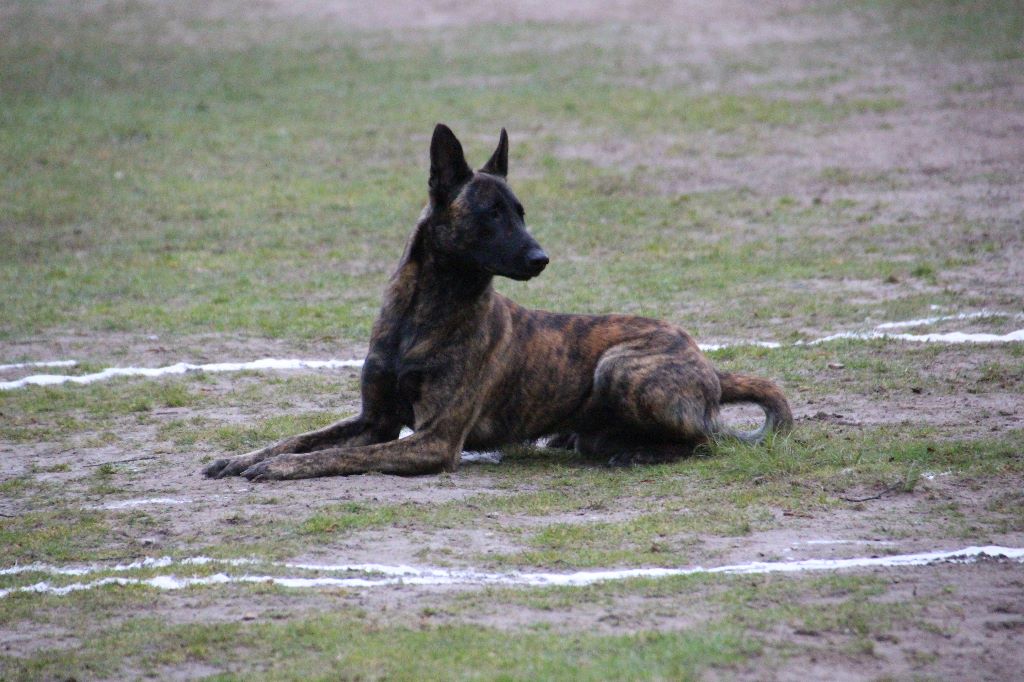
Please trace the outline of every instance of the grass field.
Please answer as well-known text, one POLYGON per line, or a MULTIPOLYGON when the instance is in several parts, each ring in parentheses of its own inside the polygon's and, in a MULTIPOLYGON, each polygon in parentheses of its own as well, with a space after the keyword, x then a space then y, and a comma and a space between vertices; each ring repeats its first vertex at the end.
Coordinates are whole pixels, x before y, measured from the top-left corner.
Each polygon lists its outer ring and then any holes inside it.
POLYGON ((580 587, 422 586, 291 588, 260 582, 164 589, 118 584, 61 594, 20 590, 45 581, 53 588, 104 578, 198 577, 249 570, 226 563, 181 564, 191 557, 255 560, 260 575, 288 577, 282 562, 403 564, 498 572, 694 566, 911 553, 979 545, 1024 546, 1024 343, 951 344, 852 338, 814 344, 813 339, 910 320, 895 333, 1011 333, 1024 325, 1024 5, 1019 0, 739 3, 511 4, 499 15, 485 3, 211 2, 0 2, 0 364, 73 359, 73 368, 0 368, 0 382, 43 372, 86 374, 110 367, 253 360, 263 357, 360 358, 388 276, 425 200, 429 137, 436 121, 450 124, 477 165, 487 159, 503 126, 511 136, 510 180, 553 263, 536 281, 496 283, 500 291, 527 305, 562 311, 634 313, 670 319, 691 331, 721 368, 770 376, 782 383, 798 418, 795 433, 757 448, 723 444, 676 464, 617 471, 537 446, 510 448, 500 464, 467 464, 451 475, 409 479, 370 476, 268 484, 201 478, 202 464, 358 411, 358 373, 353 370, 211 373, 0 390, 0 679, 574 679, 1011 678, 1024 664, 1023 564, 1005 561, 810 574, 639 578, 580 587), (112 570, 119 564, 165 555, 178 564, 112 570), (46 569, 3 571, 26 565, 93 568, 85 577, 46 569))

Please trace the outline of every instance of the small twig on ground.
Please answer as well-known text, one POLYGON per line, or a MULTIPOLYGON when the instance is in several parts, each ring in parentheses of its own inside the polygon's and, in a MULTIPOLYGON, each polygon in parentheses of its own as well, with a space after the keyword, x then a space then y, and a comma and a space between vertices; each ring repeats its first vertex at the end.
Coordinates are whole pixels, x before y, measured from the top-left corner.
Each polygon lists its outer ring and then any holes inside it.
POLYGON ((90 467, 101 466, 107 464, 117 464, 138 461, 156 459, 156 456, 142 456, 140 457, 130 458, 119 460, 104 462, 84 464, 83 467, 90 467))
POLYGON ((16 518, 17 515, 13 514, 0 513, 0 517, 7 518, 16 518))
POLYGON ((861 498, 853 498, 840 495, 838 497, 842 500, 855 503, 879 499, 885 495, 895 491, 904 486, 904 482, 900 481, 889 486, 878 494, 861 498))

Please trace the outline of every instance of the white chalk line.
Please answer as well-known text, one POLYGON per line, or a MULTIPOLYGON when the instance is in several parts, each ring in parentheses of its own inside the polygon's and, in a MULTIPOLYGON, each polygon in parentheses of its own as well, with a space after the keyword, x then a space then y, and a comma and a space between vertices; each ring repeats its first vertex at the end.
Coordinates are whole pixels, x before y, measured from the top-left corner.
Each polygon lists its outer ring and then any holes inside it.
POLYGON ((741 575, 809 572, 974 563, 982 558, 1000 558, 1024 564, 1024 549, 998 546, 971 546, 959 550, 848 559, 816 559, 774 562, 756 562, 715 567, 659 568, 583 571, 568 573, 524 572, 494 573, 468 570, 374 564, 310 564, 279 562, 264 562, 254 559, 215 559, 204 557, 176 560, 167 557, 151 558, 112 567, 60 567, 44 564, 33 564, 0 569, 0 576, 28 572, 42 572, 57 575, 81 576, 101 571, 114 572, 191 565, 221 564, 233 567, 255 565, 327 573, 358 573, 363 575, 340 577, 293 577, 249 574, 234 576, 222 573, 198 577, 163 575, 148 578, 106 577, 94 581, 55 586, 48 581, 0 590, 0 598, 17 593, 31 593, 63 595, 110 585, 129 586, 145 586, 165 590, 174 590, 197 586, 239 583, 267 583, 292 588, 366 588, 406 585, 414 586, 491 585, 542 587, 563 586, 584 586, 602 582, 639 578, 660 578, 701 574, 741 575))
MULTIPOLYGON (((228 362, 201 364, 194 364, 182 362, 167 366, 155 368, 129 367, 110 367, 96 373, 80 375, 35 375, 12 381, 0 382, 0 390, 8 390, 30 385, 46 386, 67 383, 87 384, 117 377, 128 376, 156 377, 166 375, 178 375, 190 372, 230 372, 250 370, 276 370, 362 368, 363 363, 362 359, 329 360, 286 359, 265 358, 248 362, 228 362)), ((62 361, 74 364, 75 361, 62 361)))
POLYGON ((923 343, 968 344, 993 344, 1017 342, 1024 341, 1024 328, 1005 334, 951 332, 945 333, 913 334, 901 333, 897 334, 881 331, 859 332, 842 332, 806 342, 798 342, 793 345, 817 345, 843 339, 869 340, 884 339, 923 343))
MULTIPOLYGON (((840 332, 811 340, 794 342, 794 346, 812 346, 843 339, 864 340, 886 339, 922 343, 968 344, 973 343, 984 344, 1017 342, 1024 341, 1024 329, 1017 330, 1004 334, 952 332, 920 334, 894 333, 888 330, 925 326, 947 321, 958 321, 985 318, 1005 318, 1024 319, 1024 314, 983 310, 974 312, 938 316, 901 321, 882 323, 867 331, 840 332)), ((721 344, 699 344, 702 350, 711 351, 734 347, 750 346, 774 349, 781 348, 783 344, 767 341, 740 342, 721 344)))
POLYGON ((709 352, 721 350, 729 348, 740 347, 759 347, 771 349, 777 349, 782 347, 782 343, 766 341, 739 341, 741 342, 717 343, 698 343, 699 348, 704 352, 709 352))
POLYGON ((183 499, 163 497, 133 499, 113 501, 100 505, 89 507, 91 509, 116 510, 132 508, 140 506, 167 505, 182 505, 191 503, 191 499, 183 499))
POLYGON ((894 545, 895 543, 891 541, 879 540, 860 540, 856 539, 850 540, 820 539, 803 541, 801 544, 812 545, 839 545, 843 544, 862 545, 894 545))
MULTIPOLYGON (((128 367, 111 367, 95 373, 79 375, 38 374, 11 381, 0 382, 0 390, 12 390, 30 385, 49 386, 67 383, 86 384, 118 377, 131 376, 153 377, 184 374, 190 372, 228 372, 250 370, 277 370, 362 368, 362 359, 325 360, 263 358, 255 361, 196 364, 182 362, 158 368, 128 367)), ((973 312, 883 323, 868 331, 842 332, 807 341, 796 341, 793 346, 812 346, 843 339, 864 340, 886 339, 920 343, 971 344, 987 344, 1024 342, 1024 328, 1006 334, 951 332, 919 334, 895 333, 889 330, 928 325, 946 321, 999 317, 1008 318, 1024 318, 1024 314, 983 310, 973 312)), ((779 342, 754 340, 720 344, 712 343, 698 344, 703 351, 715 351, 733 347, 760 347, 775 349, 783 347, 779 342)), ((73 360, 59 360, 0 365, 0 370, 36 366, 72 366, 78 363, 73 360)))
POLYGON ((929 325, 947 321, 958 321, 985 318, 1011 318, 1020 319, 1024 318, 1024 314, 986 310, 967 312, 950 315, 945 315, 901 321, 882 323, 876 326, 875 330, 895 329, 929 325))
POLYGON ((42 361, 26 362, 10 364, 0 364, 0 371, 25 368, 30 367, 67 367, 76 365, 78 361, 72 360, 61 360, 57 361, 42 361))

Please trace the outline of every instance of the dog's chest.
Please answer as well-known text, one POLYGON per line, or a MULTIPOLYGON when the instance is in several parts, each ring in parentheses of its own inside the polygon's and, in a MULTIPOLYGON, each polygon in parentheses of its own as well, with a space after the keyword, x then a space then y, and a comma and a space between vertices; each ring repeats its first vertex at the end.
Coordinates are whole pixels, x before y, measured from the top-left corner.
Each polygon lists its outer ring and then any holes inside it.
POLYGON ((424 372, 422 368, 411 365, 406 365, 399 368, 396 374, 397 380, 398 394, 401 401, 410 405, 419 402, 422 396, 422 391, 424 379, 424 372))
POLYGON ((439 399, 439 391, 443 393, 443 385, 451 382, 445 382, 443 378, 451 376, 451 363, 442 356, 435 354, 410 354, 397 357, 394 369, 394 373, 399 399, 409 405, 414 405, 423 401, 435 401, 439 399))

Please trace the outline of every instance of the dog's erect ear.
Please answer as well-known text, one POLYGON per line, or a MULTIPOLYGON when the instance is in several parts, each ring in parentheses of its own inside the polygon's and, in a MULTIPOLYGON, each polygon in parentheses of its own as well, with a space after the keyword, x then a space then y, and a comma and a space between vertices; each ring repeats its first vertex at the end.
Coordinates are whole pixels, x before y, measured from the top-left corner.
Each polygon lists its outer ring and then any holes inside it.
POLYGON ((505 129, 502 128, 498 145, 496 149, 488 161, 480 170, 482 172, 506 178, 508 167, 508 137, 505 129))
POLYGON ((430 153, 431 164, 429 182, 429 189, 436 202, 440 204, 450 202, 456 195, 460 187, 472 177, 473 173, 466 162, 461 144, 450 129, 446 125, 438 123, 435 128, 431 142, 430 153))

